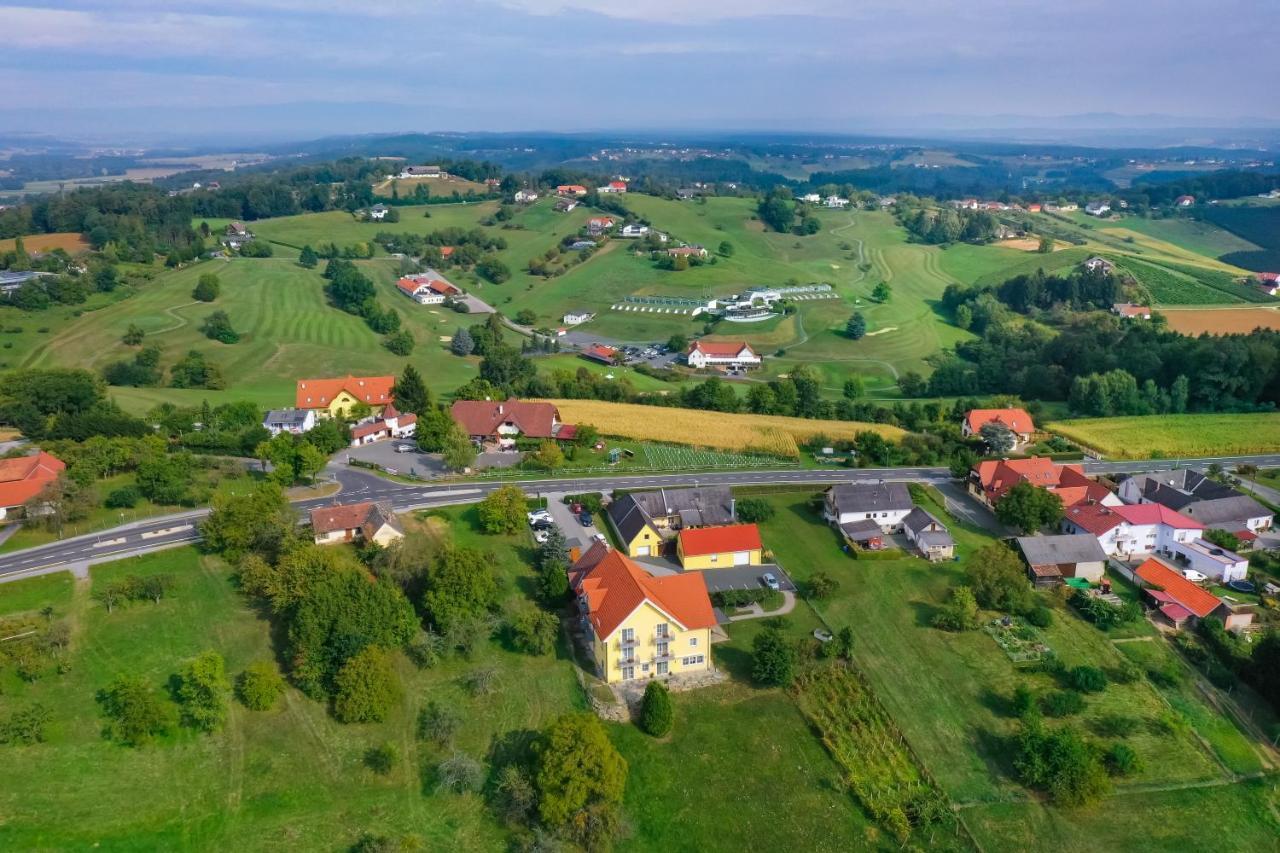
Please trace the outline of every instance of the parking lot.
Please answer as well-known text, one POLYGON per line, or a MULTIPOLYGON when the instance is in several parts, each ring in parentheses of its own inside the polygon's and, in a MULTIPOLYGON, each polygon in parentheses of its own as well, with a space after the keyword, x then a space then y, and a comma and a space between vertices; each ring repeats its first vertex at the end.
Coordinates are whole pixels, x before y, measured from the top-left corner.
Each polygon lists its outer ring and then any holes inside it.
POLYGON ((414 475, 425 478, 439 475, 445 472, 445 467, 439 455, 423 453, 417 450, 416 442, 410 439, 380 441, 358 447, 350 447, 338 452, 334 458, 344 464, 353 459, 375 464, 405 475, 414 475), (402 445, 412 447, 411 451, 402 453, 396 452, 395 448, 402 445))
POLYGON ((763 585, 761 578, 765 573, 771 573, 778 579, 780 590, 794 592, 796 588, 794 583, 780 567, 774 564, 765 564, 754 566, 744 566, 699 570, 704 578, 708 591, 713 593, 736 589, 760 589, 763 585))
POLYGON ((593 516, 593 523, 589 526, 583 526, 578 519, 573 515, 569 506, 562 502, 563 493, 550 493, 546 495, 548 510, 551 514, 553 522, 560 528, 564 535, 567 543, 572 547, 575 540, 579 540, 581 546, 584 551, 590 545, 592 538, 600 532, 595 523, 603 523, 602 519, 593 516))

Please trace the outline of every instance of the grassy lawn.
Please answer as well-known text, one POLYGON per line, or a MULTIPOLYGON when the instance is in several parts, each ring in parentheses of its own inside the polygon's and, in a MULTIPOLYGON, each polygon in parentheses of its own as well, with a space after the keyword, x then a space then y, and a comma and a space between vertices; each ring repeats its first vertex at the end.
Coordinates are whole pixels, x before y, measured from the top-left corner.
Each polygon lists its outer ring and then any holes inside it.
MULTIPOLYGON (((962 579, 962 563, 929 564, 913 556, 895 560, 856 560, 842 553, 835 536, 808 506, 809 495, 790 491, 769 497, 777 513, 764 527, 764 538, 782 566, 800 582, 823 570, 842 584, 833 597, 816 605, 831 628, 851 627, 855 634, 854 658, 922 761, 956 803, 966 804, 1026 801, 1027 795, 1006 763, 1003 739, 1016 728, 1004 705, 1017 683, 1041 693, 1058 687, 1049 675, 1021 670, 1009 661, 984 631, 950 634, 932 628, 931 619, 950 589, 962 579)), ((1230 778, 1218 759, 1220 755, 1233 770, 1257 769, 1248 757, 1252 749, 1243 735, 1193 693, 1183 697, 1179 709, 1191 726, 1168 734, 1158 725, 1171 703, 1143 679, 1131 684, 1112 683, 1104 693, 1090 696, 1080 720, 1088 729, 1090 720, 1111 712, 1140 718, 1142 725, 1127 741, 1147 762, 1144 773, 1117 786, 1121 792, 1154 784, 1221 782, 1230 778)), ((1070 666, 1090 664, 1111 670, 1121 662, 1121 653, 1110 638, 1057 605, 1052 626, 1042 632, 1044 641, 1070 666)), ((948 523, 962 559, 991 540, 979 532, 961 527, 932 500, 926 507, 948 523)))
POLYGON ((857 849, 892 849, 892 839, 879 840, 879 832, 842 790, 840 771, 811 733, 791 699, 780 690, 760 690, 736 684, 730 684, 675 695, 675 724, 672 734, 659 742, 631 726, 611 726, 612 739, 629 763, 630 773, 624 807, 635 828, 633 837, 619 848, 623 850, 778 850, 833 851, 857 849))
POLYGON ((63 611, 72 598, 74 583, 74 577, 69 572, 59 572, 16 581, 0 584, 0 614, 19 613, 38 610, 47 605, 63 611))

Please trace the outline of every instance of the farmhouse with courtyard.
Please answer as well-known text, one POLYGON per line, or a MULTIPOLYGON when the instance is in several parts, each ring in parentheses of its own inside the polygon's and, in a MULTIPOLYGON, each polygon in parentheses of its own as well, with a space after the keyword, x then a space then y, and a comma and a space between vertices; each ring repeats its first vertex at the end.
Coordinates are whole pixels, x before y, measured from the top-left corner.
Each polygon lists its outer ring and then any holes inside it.
POLYGON ((685 529, 725 525, 733 525, 736 519, 736 504, 728 487, 703 487, 705 488, 663 489, 617 495, 607 508, 606 513, 628 556, 637 557, 658 556, 672 552, 678 532, 685 529))
POLYGON ((65 470, 66 466, 61 460, 46 452, 40 451, 32 455, 0 459, 0 520, 8 518, 30 501, 35 498, 65 470))
POLYGON ((569 440, 576 435, 576 427, 561 422, 558 409, 551 403, 522 401, 513 397, 505 401, 480 401, 458 400, 451 406, 451 416, 476 444, 496 446, 500 450, 514 449, 517 438, 569 440))

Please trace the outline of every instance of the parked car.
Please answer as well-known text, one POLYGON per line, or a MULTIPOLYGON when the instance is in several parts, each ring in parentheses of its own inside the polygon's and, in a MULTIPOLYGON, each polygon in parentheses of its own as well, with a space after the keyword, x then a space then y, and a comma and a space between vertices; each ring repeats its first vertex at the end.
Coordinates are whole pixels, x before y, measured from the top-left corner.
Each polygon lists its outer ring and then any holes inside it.
POLYGON ((535 529, 533 535, 534 541, 538 544, 542 544, 548 541, 549 537, 549 529, 535 529))
POLYGON ((394 451, 397 453, 407 453, 415 450, 415 446, 411 444, 402 443, 395 446, 394 451))
POLYGON ((590 512, 584 510, 579 514, 578 519, 580 523, 583 527, 590 527, 593 523, 593 518, 590 512))
POLYGON ((1197 571, 1188 569, 1181 570, 1184 578, 1189 581, 1199 583, 1207 580, 1207 576, 1197 571))
POLYGON ((770 573, 764 573, 761 578, 762 583, 770 590, 779 591, 780 589, 780 585, 778 580, 774 574, 770 573))
POLYGON ((532 528, 539 522, 551 523, 553 520, 551 514, 544 509, 527 513, 528 522, 532 528))
POLYGON ((548 530, 556 526, 553 520, 539 518, 530 523, 530 527, 535 531, 548 530))
POLYGON ((605 535, 601 533, 597 533, 593 535, 592 540, 598 542, 602 542, 602 543, 607 541, 605 535))

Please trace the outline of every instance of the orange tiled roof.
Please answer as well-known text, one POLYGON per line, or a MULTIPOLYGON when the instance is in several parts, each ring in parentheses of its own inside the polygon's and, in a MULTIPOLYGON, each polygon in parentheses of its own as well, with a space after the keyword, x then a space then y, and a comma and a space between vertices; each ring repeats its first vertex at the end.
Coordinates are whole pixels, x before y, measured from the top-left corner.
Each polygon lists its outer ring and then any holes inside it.
POLYGON ((6 508, 20 506, 36 496, 66 468, 65 463, 45 451, 41 451, 33 455, 0 460, 0 507, 6 508))
POLYGON ((1154 558, 1148 558, 1135 572, 1148 584, 1161 587, 1174 601, 1201 618, 1210 614, 1221 605, 1222 601, 1210 593, 1187 580, 1178 573, 1154 558))
POLYGON ((695 556, 760 549, 763 547, 757 524, 736 524, 716 527, 694 528, 681 529, 678 536, 681 553, 690 556, 695 556))
POLYGON ((1016 434, 1027 434, 1035 431, 1035 427, 1032 418, 1025 410, 1018 408, 1007 408, 1003 409, 978 409, 970 410, 965 417, 971 433, 977 434, 984 425, 993 422, 1003 424, 1016 434))
POLYGON ((603 555, 594 547, 570 569, 571 577, 578 571, 576 592, 587 599, 588 616, 597 636, 603 639, 612 635, 639 606, 647 601, 674 620, 685 630, 714 627, 716 620, 703 577, 696 573, 685 573, 655 578, 620 552, 611 549, 603 555), (578 568, 588 560, 595 562, 584 574, 578 568))
POLYGON ((342 378, 298 380, 296 392, 296 407, 302 409, 326 408, 342 391, 346 391, 358 400, 373 405, 384 405, 392 400, 392 390, 395 380, 394 376, 356 377, 350 375, 342 378))

